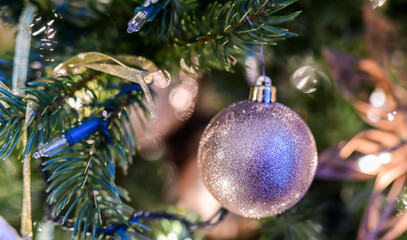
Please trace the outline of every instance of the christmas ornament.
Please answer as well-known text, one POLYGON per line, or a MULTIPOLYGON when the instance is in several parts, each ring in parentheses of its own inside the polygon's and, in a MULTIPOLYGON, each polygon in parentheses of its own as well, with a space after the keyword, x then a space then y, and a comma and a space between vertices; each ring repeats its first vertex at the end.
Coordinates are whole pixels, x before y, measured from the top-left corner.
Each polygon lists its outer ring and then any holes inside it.
POLYGON ((18 234, 16 230, 11 226, 10 226, 4 218, 0 216, 0 239, 9 240, 21 240, 21 238, 18 234))
POLYGON ((287 107, 275 101, 275 88, 271 86, 271 80, 267 77, 259 77, 256 86, 252 87, 249 100, 243 101, 233 104, 213 118, 205 130, 201 138, 198 155, 198 165, 203 182, 215 198, 228 210, 238 215, 251 218, 256 218, 272 216, 278 214, 291 207, 303 197, 312 182, 317 166, 317 151, 313 136, 309 129, 300 116, 287 107))

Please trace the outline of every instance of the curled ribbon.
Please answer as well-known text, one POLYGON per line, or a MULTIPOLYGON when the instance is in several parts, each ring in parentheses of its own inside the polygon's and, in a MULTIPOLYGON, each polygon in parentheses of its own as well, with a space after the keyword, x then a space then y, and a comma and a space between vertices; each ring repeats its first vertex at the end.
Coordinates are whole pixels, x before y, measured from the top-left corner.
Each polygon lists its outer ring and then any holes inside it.
POLYGON ((145 94, 148 108, 152 118, 156 118, 157 114, 151 93, 147 84, 152 82, 153 74, 159 70, 154 63, 144 57, 136 56, 120 55, 114 58, 104 54, 96 52, 85 52, 77 55, 58 65, 53 71, 54 75, 60 76, 83 73, 86 69, 90 69, 102 72, 128 80, 140 84, 141 87, 145 94), (126 63, 135 67, 130 67, 125 64, 126 63))

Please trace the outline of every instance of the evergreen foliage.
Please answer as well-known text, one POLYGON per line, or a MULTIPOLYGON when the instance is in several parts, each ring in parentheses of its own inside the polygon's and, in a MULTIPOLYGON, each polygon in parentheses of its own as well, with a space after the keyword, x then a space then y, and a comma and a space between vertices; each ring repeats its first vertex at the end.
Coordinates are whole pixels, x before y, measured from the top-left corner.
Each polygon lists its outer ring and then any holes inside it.
POLYGON ((16 155, 31 154, 38 150, 39 146, 59 136, 65 131, 93 116, 99 116, 106 108, 110 111, 108 125, 111 141, 108 145, 105 138, 100 132, 95 135, 91 141, 85 141, 71 148, 65 149, 51 158, 47 158, 42 164, 48 184, 46 191, 48 195, 47 201, 52 207, 52 215, 63 217, 60 223, 64 224, 68 217, 72 216, 75 221, 74 235, 85 234, 91 232, 94 237, 98 228, 119 222, 127 224, 127 216, 130 216, 133 210, 123 203, 122 199, 129 201, 126 191, 115 184, 115 166, 120 166, 125 172, 135 153, 135 136, 126 107, 136 103, 144 109, 142 99, 144 94, 139 91, 131 93, 112 99, 107 99, 129 84, 116 79, 91 72, 87 72, 82 76, 78 75, 69 77, 47 78, 32 82, 24 89, 29 98, 24 98, 17 96, 2 88, 0 90, 2 95, 0 108, 1 124, 1 157, 6 158, 17 148, 16 155), (22 143, 21 138, 27 100, 36 102, 39 106, 29 127, 28 134, 28 140, 25 151, 21 150, 22 143), (88 98, 81 100, 85 103, 83 109, 78 110, 66 103, 70 100, 77 101, 84 94, 77 96, 80 92, 85 93, 88 98))
MULTIPOLYGON (((367 126, 358 117, 349 103, 328 79, 320 84, 320 91, 310 94, 301 94, 288 87, 288 78, 292 71, 312 58, 312 65, 328 72, 319 51, 324 46, 350 49, 356 55, 367 55, 360 35, 362 31, 360 9, 362 1, 302 1, 292 6, 295 0, 225 0, 209 1, 187 0, 160 0, 154 3, 160 10, 154 20, 146 23, 139 33, 126 34, 127 23, 134 15, 133 9, 142 5, 144 0, 31 0, 38 8, 37 17, 43 17, 34 23, 33 29, 38 30, 52 20, 57 31, 53 52, 43 49, 45 33, 33 37, 30 53, 30 66, 25 97, 15 95, 4 87, 0 88, 0 158, 8 160, 1 163, 1 169, 11 169, 1 178, 22 178, 8 165, 11 160, 17 167, 23 154, 33 154, 42 145, 87 120, 107 113, 110 140, 100 132, 52 157, 42 159, 39 171, 33 166, 33 174, 42 173, 46 180, 46 201, 50 208, 49 217, 74 233, 75 239, 119 238, 126 239, 127 234, 137 239, 163 234, 183 224, 165 219, 147 227, 159 227, 159 231, 150 233, 148 228, 137 221, 129 221, 141 204, 161 208, 156 201, 147 201, 148 197, 136 191, 158 191, 152 179, 157 171, 161 176, 174 174, 156 162, 136 162, 136 169, 130 167, 139 144, 130 119, 131 111, 143 119, 148 113, 143 91, 133 91, 119 95, 120 91, 131 84, 127 81, 91 70, 63 77, 54 77, 49 73, 57 64, 81 52, 96 51, 112 55, 122 54, 141 55, 153 61, 161 69, 178 70, 183 62, 204 77, 203 86, 214 92, 211 100, 223 99, 215 104, 219 108, 246 97, 246 84, 238 83, 233 75, 219 71, 241 72, 247 51, 258 51, 259 44, 274 45, 279 41, 296 35, 284 27, 299 15, 298 6, 306 10, 289 26, 302 38, 290 38, 281 46, 267 50, 266 60, 271 64, 269 71, 279 88, 279 101, 294 109, 306 119, 315 136, 319 151, 351 136, 367 126), (28 143, 25 150, 22 139, 27 105, 30 100, 39 104, 28 130, 28 143), (130 194, 116 183, 118 179, 139 190, 129 189, 130 194), (124 175, 128 173, 143 176, 130 182, 124 175), (217 72, 210 79, 204 74, 210 71, 217 72), (112 234, 108 231, 114 227, 119 231, 112 234), (44 55, 53 61, 44 61, 44 55), (74 107, 79 101, 83 107, 74 107)), ((329 182, 317 181, 305 198, 294 208, 277 217, 263 220, 260 239, 350 239, 357 235, 357 228, 372 187, 372 183, 329 182)), ((9 26, 16 26, 26 0, 0 0, 0 19, 9 26)), ((11 86, 13 52, 0 55, 0 81, 11 86)), ((405 22, 405 1, 388 1, 387 13, 400 22, 405 22)), ((4 205, 18 204, 14 191, 4 205)), ((36 202, 42 186, 34 181, 36 202)), ((405 207, 401 200, 397 203, 402 211, 405 207)), ((4 185, 0 190, 6 192, 4 185)), ((156 199, 162 197, 157 193, 156 199)), ((207 121, 204 116, 201 122, 207 121)))
MULTIPOLYGON (((90 233, 91 239, 99 236, 101 229, 114 225, 131 225, 128 220, 134 210, 122 201, 130 201, 126 191, 115 184, 116 167, 120 166, 125 173, 136 151, 137 141, 130 119, 130 106, 137 106, 135 110, 147 113, 143 101, 143 93, 139 91, 113 97, 128 84, 116 78, 90 71, 81 74, 64 77, 47 77, 47 67, 53 67, 52 61, 44 63, 41 69, 31 68, 29 74, 31 81, 24 90, 28 97, 18 96, 1 87, 0 124, 1 157, 6 158, 13 153, 19 158, 27 154, 31 155, 43 145, 73 127, 90 118, 108 113, 108 127, 111 138, 109 143, 103 134, 97 133, 90 139, 85 140, 71 148, 64 149, 54 156, 43 160, 42 167, 47 183, 47 202, 51 207, 51 213, 62 225, 73 224, 73 234, 80 239, 86 239, 86 234, 90 233), (22 149, 22 133, 28 101, 38 104, 34 117, 28 128, 28 138, 26 149, 22 149), (83 107, 76 110, 69 102, 83 102, 83 107)), ((295 35, 276 25, 292 20, 299 12, 276 17, 275 13, 292 4, 296 0, 280 0, 276 1, 260 0, 247 1, 239 0, 214 2, 165 0, 155 3, 161 10, 153 23, 147 23, 141 33, 144 42, 150 41, 152 49, 161 46, 159 50, 148 54, 154 54, 153 60, 162 59, 157 61, 162 67, 171 68, 183 59, 187 65, 194 67, 201 72, 214 68, 231 71, 235 61, 243 56, 247 50, 254 50, 254 45, 263 44, 273 45, 278 40, 295 35)), ((40 29, 52 20, 60 30, 57 34, 57 41, 61 42, 53 51, 52 59, 60 60, 87 48, 76 48, 88 42, 97 43, 93 39, 102 37, 101 44, 107 35, 96 29, 107 30, 99 26, 105 18, 116 18, 115 6, 130 5, 122 0, 114 0, 107 3, 103 1, 55 1, 40 0, 32 2, 38 6, 38 14, 32 30, 40 29)), ((2 1, 4 21, 10 23, 17 23, 18 17, 24 6, 24 1, 2 1)), ((44 35, 34 37, 30 60, 40 62, 44 54, 44 35)), ((131 11, 124 16, 111 21, 110 25, 119 24, 123 29, 130 17, 131 11)), ((9 79, 11 68, 8 62, 2 60, 2 79, 9 79)), ((140 224, 133 224, 130 232, 141 231, 140 224)), ((106 52, 117 53, 108 45, 100 49, 106 52)), ((134 45, 128 36, 127 46, 134 45)))

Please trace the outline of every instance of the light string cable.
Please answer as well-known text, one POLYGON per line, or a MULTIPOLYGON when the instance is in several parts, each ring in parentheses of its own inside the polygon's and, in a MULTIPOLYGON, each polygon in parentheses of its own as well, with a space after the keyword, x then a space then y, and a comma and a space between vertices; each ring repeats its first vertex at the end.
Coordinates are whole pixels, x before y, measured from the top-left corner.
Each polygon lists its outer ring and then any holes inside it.
MULTIPOLYGON (((176 214, 170 213, 166 211, 135 211, 127 222, 131 224, 128 225, 124 224, 112 225, 108 227, 104 228, 99 228, 96 232, 96 236, 114 236, 117 232, 121 231, 125 231, 131 227, 129 225, 134 224, 140 224, 139 221, 142 220, 155 221, 163 219, 180 222, 187 230, 189 234, 191 234, 201 229, 208 229, 213 227, 217 225, 224 220, 229 211, 224 208, 220 208, 216 213, 211 216, 208 220, 204 221, 189 221, 186 217, 176 214)), ((58 216, 54 216, 50 219, 54 222, 57 223, 62 227, 67 230, 73 231, 75 224, 74 220, 68 218, 63 224, 63 217, 58 216)))
MULTIPOLYGON (((190 235, 198 230, 210 228, 215 226, 221 222, 224 219, 228 212, 225 208, 221 208, 206 221, 189 221, 186 217, 176 214, 171 213, 164 211, 151 212, 149 211, 138 211, 134 212, 129 220, 129 223, 134 224, 139 224, 139 220, 151 220, 149 221, 165 219, 180 222, 187 230, 190 235)), ((130 227, 127 225, 121 224, 123 225, 115 225, 105 228, 99 228, 96 235, 112 236, 119 231, 125 231, 130 227)))
MULTIPOLYGON (((193 233, 200 229, 204 229, 209 228, 215 226, 219 223, 224 219, 228 212, 225 208, 221 208, 211 217, 205 221, 191 221, 184 217, 180 215, 171 213, 164 211, 135 211, 131 216, 128 221, 129 224, 123 224, 113 225, 103 228, 97 229, 96 234, 99 236, 103 235, 106 236, 113 236, 119 231, 125 231, 133 224, 139 224, 139 220, 151 220, 149 221, 164 219, 176 221, 180 222, 188 231, 189 233, 193 233)), ((47 204, 47 213, 49 220, 53 221, 62 227, 67 230, 73 230, 75 225, 74 220, 70 219, 66 219, 63 223, 63 217, 51 215, 52 206, 47 204)), ((112 102, 119 97, 130 94, 134 91, 141 90, 141 86, 138 84, 132 84, 124 89, 112 99, 108 100, 108 102, 112 102)), ((43 171, 43 176, 46 180, 49 176, 48 171, 43 171)), ((89 232, 91 230, 86 230, 89 232)), ((105 104, 108 106, 109 104, 105 104)))

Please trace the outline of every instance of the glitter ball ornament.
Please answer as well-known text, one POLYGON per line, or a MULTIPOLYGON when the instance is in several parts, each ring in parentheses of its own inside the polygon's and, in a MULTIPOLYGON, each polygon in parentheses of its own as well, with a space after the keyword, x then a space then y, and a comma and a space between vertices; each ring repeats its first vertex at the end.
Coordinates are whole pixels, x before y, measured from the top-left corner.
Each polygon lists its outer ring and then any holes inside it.
POLYGON ((205 185, 215 198, 228 210, 238 215, 251 218, 258 218, 272 216, 280 213, 291 207, 301 199, 308 189, 312 182, 316 171, 317 163, 317 152, 315 142, 312 134, 307 126, 298 114, 282 104, 273 101, 271 83, 270 79, 262 79, 258 85, 252 88, 251 100, 238 102, 230 106, 214 117, 206 128, 201 138, 198 156, 198 164, 201 176, 205 185))

